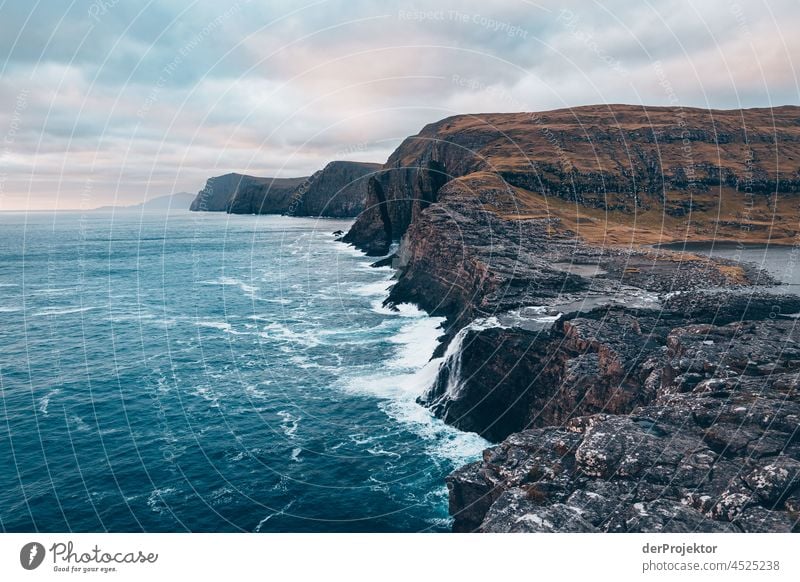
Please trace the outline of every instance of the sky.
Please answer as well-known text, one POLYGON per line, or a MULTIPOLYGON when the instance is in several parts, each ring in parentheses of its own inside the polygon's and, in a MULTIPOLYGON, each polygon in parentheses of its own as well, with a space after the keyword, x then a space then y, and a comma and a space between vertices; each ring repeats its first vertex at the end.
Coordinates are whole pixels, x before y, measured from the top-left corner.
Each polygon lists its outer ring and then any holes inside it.
POLYGON ((288 177, 309 175, 334 159, 383 162, 405 137, 415 134, 426 124, 454 114, 545 110, 601 103, 620 103, 728 108, 773 106, 800 103, 800 86, 791 55, 800 55, 800 3, 796 0, 631 0, 532 2, 523 0, 461 1, 322 0, 264 1, 0 0, 0 210, 89 208, 109 204, 133 204, 159 195, 201 189, 208 177, 235 171, 260 176, 288 177))

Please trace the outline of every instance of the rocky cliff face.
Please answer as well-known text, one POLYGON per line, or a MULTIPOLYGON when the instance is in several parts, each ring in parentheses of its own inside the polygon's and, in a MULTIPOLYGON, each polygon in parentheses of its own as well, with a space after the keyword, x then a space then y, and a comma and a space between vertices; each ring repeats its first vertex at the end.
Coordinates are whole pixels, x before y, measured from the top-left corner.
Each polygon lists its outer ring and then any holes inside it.
POLYGON ((382 167, 378 164, 341 161, 334 161, 310 177, 280 179, 248 176, 235 173, 209 179, 192 203, 190 209, 196 211, 223 211, 234 214, 284 214, 296 216, 354 217, 364 210, 370 176, 382 167))
POLYGON ((367 189, 370 177, 381 168, 381 164, 341 161, 333 161, 309 178, 294 191, 292 203, 285 213, 295 216, 354 217, 358 216, 364 209, 367 196, 367 189))
POLYGON ((609 105, 548 112, 451 117, 427 126, 417 135, 409 138, 394 152, 369 189, 367 208, 345 239, 373 254, 385 254, 392 240, 398 240, 422 211, 438 199, 439 188, 448 181, 484 171, 502 179, 502 187, 508 191, 507 204, 501 215, 520 218, 547 215, 589 240, 609 242, 664 242, 680 239, 685 232, 701 238, 762 240, 794 237, 797 227, 789 221, 772 221, 792 210, 786 195, 800 190, 800 107, 730 111, 609 105))
POLYGON ((795 241, 800 215, 800 108, 730 111, 608 106, 543 113, 453 117, 431 125, 403 143, 369 184, 367 207, 344 239, 373 255, 385 254, 397 240, 400 245, 392 260, 399 274, 386 303, 412 302, 448 319, 437 380, 419 400, 447 422, 502 444, 486 452, 484 461, 455 472, 449 480, 455 528, 462 531, 722 531, 791 530, 796 516, 794 464, 799 462, 794 404, 786 419, 778 401, 796 402, 794 389, 786 392, 788 376, 774 386, 772 372, 789 373, 791 366, 771 339, 793 338, 780 314, 800 312, 800 298, 757 294, 751 287, 774 283, 769 275, 746 265, 650 248, 649 243, 705 239, 789 243, 795 241), (771 418, 781 418, 780 430, 757 415, 749 418, 743 437, 731 416, 697 418, 698 407, 712 409, 729 397, 740 416, 749 414, 757 390, 762 390, 771 418), (732 494, 751 496, 733 512, 722 511, 732 494), (758 490, 765 479, 781 492, 764 498, 758 490), (746 443, 771 442, 755 459, 746 443), (736 365, 724 363, 731 349, 740 355, 736 365), (716 395, 717 380, 727 387, 716 395))
POLYGON ((281 213, 287 208, 293 192, 307 178, 276 179, 250 176, 233 173, 221 176, 210 178, 203 189, 196 196, 190 207, 191 211, 220 211, 236 213, 281 213))
POLYGON ((307 178, 296 178, 282 179, 264 178, 257 182, 250 182, 238 187, 226 209, 229 214, 281 214, 286 212, 290 207, 294 198, 297 188, 303 184, 307 178))
POLYGON ((575 417, 553 426, 522 431, 484 452, 483 460, 461 468, 448 477, 451 510, 457 531, 511 532, 596 531, 627 532, 788 532, 797 530, 800 519, 800 394, 797 381, 799 331, 793 322, 768 320, 724 325, 698 324, 673 328, 654 364, 636 368, 645 376, 650 402, 623 415, 602 413, 575 417))

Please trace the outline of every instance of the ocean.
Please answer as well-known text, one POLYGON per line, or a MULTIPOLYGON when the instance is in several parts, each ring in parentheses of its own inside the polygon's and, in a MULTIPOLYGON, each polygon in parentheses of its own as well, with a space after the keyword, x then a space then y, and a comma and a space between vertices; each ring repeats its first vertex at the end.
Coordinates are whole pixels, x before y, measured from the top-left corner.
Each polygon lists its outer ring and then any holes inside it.
POLYGON ((405 304, 396 312, 381 306, 394 274, 390 268, 371 268, 371 259, 335 240, 334 231, 347 229, 350 221, 180 212, 168 214, 63 212, 0 215, 0 531, 147 532, 197 531, 298 532, 408 532, 449 530, 445 476, 457 466, 478 459, 487 441, 443 424, 415 402, 437 370, 429 361, 443 322, 405 304))

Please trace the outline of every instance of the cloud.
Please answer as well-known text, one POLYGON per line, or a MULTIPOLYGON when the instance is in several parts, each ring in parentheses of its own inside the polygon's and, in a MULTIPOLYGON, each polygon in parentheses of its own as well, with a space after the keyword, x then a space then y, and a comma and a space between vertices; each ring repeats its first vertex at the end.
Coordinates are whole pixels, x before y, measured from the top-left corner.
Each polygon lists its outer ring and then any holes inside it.
POLYGON ((117 201, 128 203, 171 191, 198 190, 209 176, 232 171, 281 176, 308 175, 334 158, 384 161, 401 140, 432 121, 458 113, 539 110, 601 102, 667 104, 676 98, 683 105, 710 107, 765 106, 798 102, 798 85, 792 55, 800 54, 799 15, 794 1, 746 2, 739 0, 636 2, 630 0, 549 2, 453 0, 413 3, 403 0, 322 0, 221 3, 164 1, 145 4, 108 0, 80 0, 68 5, 53 0, 35 4, 5 3, 0 10, 0 134, 4 136, 0 177, 0 208, 73 207, 117 201))

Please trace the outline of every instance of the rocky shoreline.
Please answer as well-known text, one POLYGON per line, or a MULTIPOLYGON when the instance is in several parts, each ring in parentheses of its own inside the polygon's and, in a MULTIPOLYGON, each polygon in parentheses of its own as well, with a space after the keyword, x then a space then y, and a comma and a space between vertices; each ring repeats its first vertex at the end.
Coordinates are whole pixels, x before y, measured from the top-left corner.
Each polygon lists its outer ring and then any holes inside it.
POLYGON ((800 171, 800 108, 713 112, 659 108, 608 106, 557 112, 448 118, 405 141, 368 185, 367 207, 343 239, 377 257, 400 243, 389 261, 399 272, 386 304, 409 302, 448 319, 437 380, 419 400, 444 421, 499 443, 485 452, 482 460, 455 471, 447 480, 455 531, 797 531, 800 517, 800 339, 792 315, 800 312, 800 296, 776 293, 772 276, 749 265, 650 247, 654 243, 713 238, 757 243, 767 236, 789 245, 797 236, 800 171), (765 231, 764 213, 777 217, 765 231), (693 157, 683 155, 688 142, 693 157))

